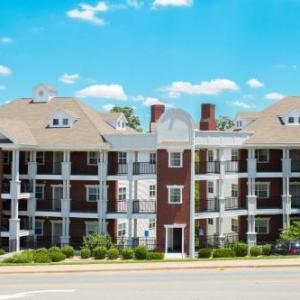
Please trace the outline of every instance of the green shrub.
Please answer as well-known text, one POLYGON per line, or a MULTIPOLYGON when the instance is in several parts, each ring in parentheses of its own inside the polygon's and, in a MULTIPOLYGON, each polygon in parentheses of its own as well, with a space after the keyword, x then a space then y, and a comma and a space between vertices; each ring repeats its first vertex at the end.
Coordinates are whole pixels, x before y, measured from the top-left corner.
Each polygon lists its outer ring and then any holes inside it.
POLYGON ((32 263, 34 260, 34 252, 31 250, 27 250, 20 253, 16 254, 11 257, 4 260, 4 262, 9 263, 17 263, 15 264, 24 263, 32 263))
POLYGON ((117 248, 113 247, 111 248, 107 251, 108 260, 109 259, 113 260, 118 258, 119 256, 119 250, 117 248))
POLYGON ((37 252, 36 254, 35 252, 34 261, 36 263, 50 263, 51 261, 51 259, 48 253, 41 252, 37 252))
POLYGON ((95 259, 104 259, 107 253, 107 249, 104 247, 99 246, 94 249, 93 250, 93 255, 95 259))
POLYGON ((250 249, 250 255, 255 257, 261 255, 261 251, 260 247, 256 246, 252 246, 250 249))
POLYGON ((92 251, 91 252, 97 247, 103 247, 107 249, 111 248, 112 244, 111 237, 107 235, 102 235, 95 233, 89 235, 84 238, 82 248, 88 248, 92 251))
POLYGON ((5 250, 1 248, 0 249, 0 255, 4 255, 5 254, 5 250))
POLYGON ((53 252, 61 252, 61 249, 60 248, 56 246, 51 246, 53 247, 49 248, 48 252, 50 253, 53 252))
POLYGON ((213 257, 216 258, 217 258, 234 257, 235 255, 234 251, 230 248, 218 248, 213 251, 213 257))
POLYGON ((45 248, 39 248, 35 250, 35 255, 40 254, 48 254, 48 250, 45 248))
POLYGON ((265 244, 262 248, 262 254, 266 256, 270 256, 271 255, 271 251, 272 245, 270 244, 265 244))
POLYGON ((247 256, 248 252, 248 247, 246 243, 237 243, 232 246, 234 247, 232 247, 235 254, 235 256, 239 257, 243 257, 247 256))
POLYGON ((155 251, 149 251, 147 254, 147 259, 150 260, 163 260, 164 258, 164 254, 163 252, 155 251))
POLYGON ((212 250, 209 248, 201 248, 200 250, 199 248, 198 254, 198 258, 210 258, 212 253, 212 250))
POLYGON ((49 256, 52 262, 59 262, 65 260, 66 258, 65 253, 64 255, 61 251, 57 251, 55 250, 50 252, 49 251, 49 256))
POLYGON ((75 252, 73 247, 71 246, 65 245, 67 246, 64 246, 61 250, 64 255, 68 258, 70 258, 74 256, 75 252))
POLYGON ((91 252, 89 248, 82 248, 80 252, 80 255, 82 259, 87 259, 91 256, 91 252))
POLYGON ((131 248, 124 248, 121 253, 122 257, 124 260, 133 259, 134 255, 134 250, 131 248))
POLYGON ((135 258, 138 260, 142 260, 147 259, 148 250, 146 246, 142 245, 135 248, 135 258))

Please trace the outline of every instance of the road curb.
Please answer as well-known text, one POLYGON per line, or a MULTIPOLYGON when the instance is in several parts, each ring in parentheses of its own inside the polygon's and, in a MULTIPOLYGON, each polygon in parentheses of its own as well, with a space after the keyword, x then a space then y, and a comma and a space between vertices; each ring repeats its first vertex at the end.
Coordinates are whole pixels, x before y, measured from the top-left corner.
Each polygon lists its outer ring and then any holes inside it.
POLYGON ((134 267, 132 268, 118 268, 110 269, 106 268, 76 269, 61 269, 45 270, 41 269, 29 270, 21 269, 23 270, 10 270, 0 271, 0 275, 6 275, 29 274, 44 274, 67 273, 82 273, 105 272, 123 272, 156 271, 161 271, 184 270, 209 270, 216 269, 214 270, 237 269, 251 269, 274 268, 300 268, 300 264, 264 264, 266 265, 261 264, 253 265, 254 264, 240 265, 225 265, 219 264, 221 265, 191 266, 166 266, 139 268, 134 267))

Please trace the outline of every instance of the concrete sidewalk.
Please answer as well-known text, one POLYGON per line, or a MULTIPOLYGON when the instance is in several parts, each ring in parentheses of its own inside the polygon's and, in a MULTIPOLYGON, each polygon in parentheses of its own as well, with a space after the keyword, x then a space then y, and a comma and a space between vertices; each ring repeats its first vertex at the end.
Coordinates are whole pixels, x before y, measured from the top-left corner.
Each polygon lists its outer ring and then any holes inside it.
POLYGON ((29 273, 33 274, 42 273, 65 273, 98 272, 114 272, 131 271, 172 270, 211 269, 234 268, 267 268, 290 267, 296 267, 300 268, 300 258, 288 258, 284 259, 280 259, 234 260, 203 261, 156 262, 126 263, 102 263, 70 265, 66 264, 59 265, 46 265, 28 266, 24 265, 20 266, 6 266, 0 267, 0 275, 11 274, 24 274, 29 273))

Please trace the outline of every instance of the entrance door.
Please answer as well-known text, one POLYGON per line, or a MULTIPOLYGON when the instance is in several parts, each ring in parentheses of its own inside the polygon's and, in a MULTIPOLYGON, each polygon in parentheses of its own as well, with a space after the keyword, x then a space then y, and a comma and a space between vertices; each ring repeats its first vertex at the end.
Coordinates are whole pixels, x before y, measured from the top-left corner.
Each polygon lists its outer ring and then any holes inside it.
POLYGON ((61 174, 62 167, 61 163, 63 162, 63 152, 54 152, 53 159, 53 174, 59 174, 57 175, 61 174))
POLYGON ((292 208, 300 208, 300 184, 291 183, 290 186, 291 203, 292 208))
POLYGON ((53 186, 53 200, 52 207, 54 211, 60 211, 61 209, 61 200, 63 197, 63 187, 61 186, 53 186))
POLYGON ((185 229, 181 228, 168 228, 167 231, 168 238, 167 241, 168 245, 167 246, 167 251, 170 253, 182 253, 183 248, 182 244, 183 230, 185 229))
POLYGON ((62 234, 62 222, 53 222, 52 225, 52 245, 60 245, 61 239, 60 241, 62 234))

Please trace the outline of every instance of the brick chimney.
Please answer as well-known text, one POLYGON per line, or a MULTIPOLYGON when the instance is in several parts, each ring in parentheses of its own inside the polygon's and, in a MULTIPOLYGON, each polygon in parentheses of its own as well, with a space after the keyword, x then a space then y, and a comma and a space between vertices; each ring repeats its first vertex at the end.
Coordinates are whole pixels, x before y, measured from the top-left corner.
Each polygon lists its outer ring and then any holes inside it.
POLYGON ((151 115, 150 128, 150 132, 154 130, 152 129, 155 129, 155 125, 153 124, 156 124, 165 110, 165 106, 162 104, 156 104, 151 106, 151 115))
POLYGON ((202 104, 201 107, 201 115, 200 126, 200 130, 216 130, 215 110, 215 105, 213 104, 202 104))

